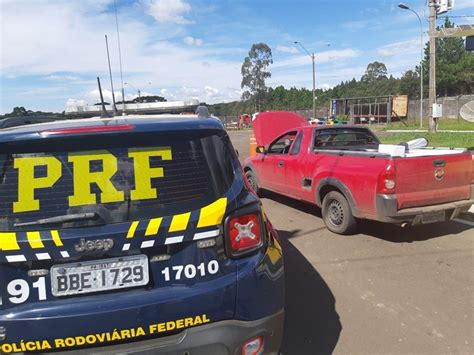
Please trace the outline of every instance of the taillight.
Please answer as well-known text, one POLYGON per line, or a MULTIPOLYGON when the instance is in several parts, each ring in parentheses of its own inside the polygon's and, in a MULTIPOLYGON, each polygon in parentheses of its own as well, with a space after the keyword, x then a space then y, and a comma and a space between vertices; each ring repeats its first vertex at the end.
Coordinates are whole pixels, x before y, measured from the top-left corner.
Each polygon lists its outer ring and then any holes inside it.
POLYGON ((250 213, 228 218, 227 226, 227 239, 228 251, 231 257, 238 257, 252 252, 258 249, 262 246, 264 241, 262 223, 259 213, 250 213))
POLYGON ((264 341, 262 337, 258 336, 247 341, 242 345, 242 355, 259 355, 263 354, 264 346, 264 341))
POLYGON ((380 173, 378 180, 378 184, 377 189, 378 193, 388 194, 392 194, 395 193, 396 183, 396 173, 395 168, 393 164, 388 164, 384 170, 380 173))
POLYGON ((64 128, 45 130, 41 132, 41 135, 47 136, 54 135, 62 135, 81 134, 94 133, 109 132, 122 131, 133 130, 136 126, 129 124, 122 124, 120 125, 114 125, 106 126, 108 125, 98 126, 90 126, 80 127, 64 128))

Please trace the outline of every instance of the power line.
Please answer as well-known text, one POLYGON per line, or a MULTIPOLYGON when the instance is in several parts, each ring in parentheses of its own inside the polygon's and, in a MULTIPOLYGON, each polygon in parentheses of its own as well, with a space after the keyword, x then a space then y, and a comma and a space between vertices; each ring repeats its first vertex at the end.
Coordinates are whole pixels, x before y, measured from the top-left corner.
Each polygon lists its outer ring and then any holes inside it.
POLYGON ((474 16, 474 15, 460 15, 452 16, 446 15, 444 16, 440 16, 437 18, 447 18, 445 17, 450 18, 473 18, 474 16))

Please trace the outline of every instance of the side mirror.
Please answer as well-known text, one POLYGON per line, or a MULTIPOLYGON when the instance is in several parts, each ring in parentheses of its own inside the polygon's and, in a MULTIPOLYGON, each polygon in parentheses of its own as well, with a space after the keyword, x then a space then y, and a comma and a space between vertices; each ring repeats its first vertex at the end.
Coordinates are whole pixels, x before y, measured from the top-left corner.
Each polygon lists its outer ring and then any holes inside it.
POLYGON ((256 152, 261 154, 265 154, 266 152, 265 147, 263 146, 257 146, 256 148, 256 152))

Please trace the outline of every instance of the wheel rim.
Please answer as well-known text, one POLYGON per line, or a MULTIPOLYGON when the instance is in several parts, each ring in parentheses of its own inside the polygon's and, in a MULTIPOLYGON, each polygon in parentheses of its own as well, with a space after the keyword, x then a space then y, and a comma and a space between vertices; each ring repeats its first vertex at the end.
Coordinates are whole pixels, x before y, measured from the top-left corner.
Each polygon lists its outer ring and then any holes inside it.
POLYGON ((248 181, 253 190, 256 192, 258 187, 255 179, 252 175, 248 175, 247 178, 248 181))
POLYGON ((328 206, 328 213, 329 221, 332 225, 336 226, 340 226, 343 223, 344 219, 344 210, 339 200, 331 200, 328 206))

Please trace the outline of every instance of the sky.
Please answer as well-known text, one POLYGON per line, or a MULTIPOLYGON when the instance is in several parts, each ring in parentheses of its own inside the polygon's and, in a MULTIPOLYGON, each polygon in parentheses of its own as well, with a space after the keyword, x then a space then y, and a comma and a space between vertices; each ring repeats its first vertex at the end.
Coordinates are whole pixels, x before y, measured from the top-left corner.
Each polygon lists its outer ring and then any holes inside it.
MULTIPOLYGON (((11 112, 16 105, 35 110, 62 112, 67 105, 92 104, 99 101, 96 77, 100 76, 105 100, 111 102, 111 91, 104 35, 108 35, 116 100, 121 98, 119 54, 115 17, 115 7, 117 9, 125 95, 127 99, 135 98, 139 89, 143 95, 161 95, 169 101, 196 98, 205 103, 231 102, 241 97, 241 66, 253 43, 263 42, 271 46, 274 64, 270 67, 272 75, 266 85, 305 88, 312 88, 312 59, 294 41, 301 42, 310 53, 314 52, 316 60, 316 88, 331 88, 344 80, 358 79, 363 75, 368 63, 378 61, 385 63, 389 74, 398 77, 418 64, 420 59, 420 24, 414 13, 397 7, 398 0, 139 0, 71 0, 0 0, 0 114, 11 112)), ((455 0, 455 8, 448 13, 456 24, 474 24, 474 0, 455 0)), ((426 32, 428 28, 426 0, 406 0, 406 4, 419 13, 423 24, 424 41, 428 40, 426 32)))

